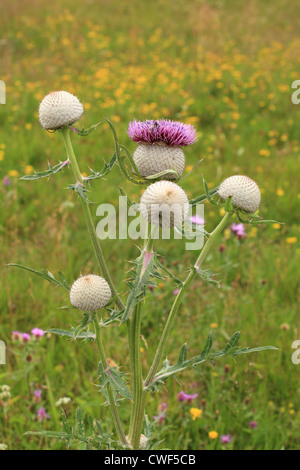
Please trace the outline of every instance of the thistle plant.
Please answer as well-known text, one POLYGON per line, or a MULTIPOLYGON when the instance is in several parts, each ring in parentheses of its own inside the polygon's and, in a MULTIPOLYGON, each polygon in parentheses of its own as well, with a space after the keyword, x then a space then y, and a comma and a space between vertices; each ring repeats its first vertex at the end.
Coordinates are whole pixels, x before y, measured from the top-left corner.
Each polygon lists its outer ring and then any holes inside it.
POLYGON ((199 276, 204 281, 213 285, 217 283, 203 266, 208 254, 212 249, 221 232, 232 218, 251 224, 273 222, 261 219, 255 212, 259 208, 261 197, 258 185, 247 176, 235 175, 226 179, 217 187, 209 191, 204 180, 204 193, 190 200, 179 184, 184 169, 185 158, 181 147, 196 143, 196 130, 182 123, 164 120, 139 122, 134 120, 129 126, 128 136, 139 145, 133 155, 119 142, 115 128, 107 118, 102 122, 108 124, 113 137, 115 150, 111 160, 99 171, 93 170, 89 177, 82 176, 71 142, 71 130, 77 136, 87 136, 98 127, 99 123, 85 130, 71 127, 82 116, 83 108, 79 100, 68 92, 61 91, 51 93, 44 98, 40 105, 39 118, 43 128, 61 133, 66 152, 67 159, 42 172, 24 176, 22 180, 36 180, 56 174, 68 166, 72 168, 75 180, 68 188, 78 195, 98 266, 98 273, 82 275, 70 285, 60 270, 56 277, 47 270, 38 270, 17 264, 12 265, 26 270, 68 291, 71 306, 82 311, 82 318, 75 312, 74 317, 79 323, 70 330, 48 329, 50 333, 78 340, 86 340, 88 348, 90 342, 95 342, 98 350, 97 373, 99 388, 108 406, 114 429, 113 434, 104 434, 101 424, 90 416, 84 417, 81 410, 77 410, 73 427, 62 410, 62 430, 58 432, 27 432, 31 434, 50 436, 65 440, 70 446, 72 442, 86 443, 86 449, 153 449, 157 445, 153 425, 147 415, 146 404, 151 398, 151 392, 159 392, 163 385, 167 386, 169 377, 176 377, 190 366, 200 374, 202 364, 229 355, 235 358, 240 355, 275 348, 271 346, 248 347, 238 348, 239 332, 234 333, 222 350, 214 351, 212 334, 208 334, 201 351, 195 357, 189 357, 186 343, 179 350, 177 362, 171 364, 165 357, 168 341, 183 299, 195 277, 199 276), (121 298, 107 265, 95 227, 90 202, 87 196, 91 181, 102 179, 112 171, 116 164, 130 183, 146 186, 144 190, 138 197, 140 212, 150 226, 149 234, 126 279, 127 287, 121 298), (214 205, 223 205, 225 214, 213 231, 205 234, 205 242, 183 280, 178 279, 166 266, 161 264, 156 250, 159 246, 159 234, 163 229, 180 230, 187 216, 189 208, 206 201, 214 205), (176 285, 177 292, 161 331, 156 330, 154 334, 158 344, 149 370, 145 372, 141 359, 141 339, 143 320, 147 315, 147 286, 155 284, 155 278, 169 277, 176 285), (111 345, 107 344, 105 329, 116 324, 119 335, 127 335, 130 370, 125 372, 107 362, 106 352, 111 356, 111 345), (130 407, 130 422, 122 421, 120 412, 123 407, 130 407), (176 183, 168 180, 176 178, 176 183))

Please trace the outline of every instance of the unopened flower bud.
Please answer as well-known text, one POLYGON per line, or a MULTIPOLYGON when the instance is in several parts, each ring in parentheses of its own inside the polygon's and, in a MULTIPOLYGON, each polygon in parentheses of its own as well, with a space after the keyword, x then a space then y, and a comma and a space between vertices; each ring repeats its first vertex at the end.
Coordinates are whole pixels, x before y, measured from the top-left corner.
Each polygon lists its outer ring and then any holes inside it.
POLYGON ((71 125, 80 119, 84 111, 83 106, 80 102, 77 97, 66 91, 55 91, 46 95, 40 104, 39 109, 39 119, 43 129, 56 130, 71 125))
POLYGON ((255 181, 248 177, 243 175, 234 175, 224 180, 221 184, 219 188, 218 193, 221 199, 225 200, 229 197, 231 197, 233 205, 237 208, 249 213, 255 213, 259 207, 261 200, 261 194, 258 186, 255 181))
POLYGON ((160 181, 150 185, 145 191, 141 197, 140 208, 141 213, 149 223, 159 226, 171 228, 182 225, 183 222, 187 215, 189 207, 188 197, 182 188, 173 182, 167 181, 160 181))
POLYGON ((85 276, 81 277, 74 282, 71 288, 70 293, 70 301, 73 306, 79 309, 83 310, 87 312, 92 312, 97 310, 105 306, 110 301, 111 297, 111 290, 106 280, 99 276, 94 274, 90 274, 85 276))

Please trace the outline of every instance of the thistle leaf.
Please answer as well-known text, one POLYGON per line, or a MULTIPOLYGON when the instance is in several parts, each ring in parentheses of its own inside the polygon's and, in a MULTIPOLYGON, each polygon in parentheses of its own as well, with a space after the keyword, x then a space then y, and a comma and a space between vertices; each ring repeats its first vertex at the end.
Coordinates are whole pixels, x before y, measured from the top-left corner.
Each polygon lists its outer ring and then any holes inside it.
POLYGON ((11 266, 20 268, 28 271, 33 273, 42 278, 59 286, 64 288, 69 291, 71 289, 70 288, 65 278, 61 272, 57 273, 60 280, 56 279, 52 273, 43 269, 40 271, 35 270, 31 268, 21 265, 13 263, 10 263, 6 266, 11 266))
POLYGON ((41 172, 34 172, 34 174, 30 175, 25 175, 19 179, 22 180, 37 180, 43 178, 49 177, 57 173, 67 166, 68 166, 70 162, 71 161, 67 160, 65 162, 61 162, 53 167, 49 162, 48 166, 48 170, 41 172))
POLYGON ((81 137, 83 137, 87 136, 96 129, 102 124, 103 124, 103 121, 102 121, 98 123, 97 123, 86 129, 83 128, 81 129, 74 127, 70 127, 73 132, 81 137))

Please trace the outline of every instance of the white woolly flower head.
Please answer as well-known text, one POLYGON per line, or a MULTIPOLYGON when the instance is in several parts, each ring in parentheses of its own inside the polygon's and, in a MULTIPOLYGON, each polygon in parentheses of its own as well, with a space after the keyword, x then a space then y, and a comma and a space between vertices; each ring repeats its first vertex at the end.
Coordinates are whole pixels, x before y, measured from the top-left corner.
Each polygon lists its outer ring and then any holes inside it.
POLYGON ((153 225, 171 228, 182 225, 183 222, 187 215, 189 208, 189 203, 187 195, 181 187, 174 183, 169 181, 159 181, 152 184, 146 189, 141 198, 140 205, 140 211, 147 221, 153 225))
POLYGON ((82 103, 78 99, 77 97, 66 91, 55 91, 46 95, 40 104, 39 109, 39 119, 43 129, 56 130, 71 125, 80 119, 84 111, 82 103))
POLYGON ((92 312, 97 310, 105 306, 110 301, 111 297, 111 291, 110 287, 105 279, 97 275, 89 274, 81 277, 76 280, 71 287, 70 294, 70 301, 73 306, 79 309, 83 310, 87 312, 92 312))
POLYGON ((252 213, 256 212, 259 207, 261 200, 261 194, 258 186, 255 181, 248 177, 243 175, 234 175, 224 180, 219 187, 218 194, 222 200, 226 200, 231 195, 233 205, 237 208, 241 209, 248 213, 252 213))
MULTIPOLYGON (((151 144, 145 142, 138 144, 133 156, 134 161, 142 177, 148 177, 160 173, 167 170, 176 170, 180 177, 182 176, 185 165, 185 156, 181 147, 177 146, 170 146, 163 142, 156 142, 151 144)), ((171 180, 176 178, 176 174, 172 173, 163 174, 163 179, 171 180)))

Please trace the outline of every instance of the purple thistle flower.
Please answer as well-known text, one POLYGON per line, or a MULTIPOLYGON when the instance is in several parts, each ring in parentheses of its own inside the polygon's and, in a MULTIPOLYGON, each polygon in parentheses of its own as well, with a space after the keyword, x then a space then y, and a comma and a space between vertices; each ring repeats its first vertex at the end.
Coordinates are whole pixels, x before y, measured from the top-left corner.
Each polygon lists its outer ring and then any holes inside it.
POLYGON ((234 222, 231 226, 231 230, 236 236, 240 238, 244 236, 246 236, 246 232, 243 223, 235 224, 234 222))
POLYGON ((30 339, 30 335, 27 333, 21 333, 21 337, 24 343, 25 341, 25 343, 28 342, 30 339))
POLYGON ((257 421, 253 421, 255 420, 249 422, 249 424, 250 428, 255 429, 256 429, 258 425, 257 421))
POLYGON ((198 395, 197 393, 193 394, 187 394, 183 391, 181 391, 177 396, 178 403, 179 402, 183 402, 188 401, 186 402, 191 403, 192 400, 198 397, 198 395))
POLYGON ((177 290, 176 288, 173 292, 172 291, 173 295, 177 295, 180 291, 179 287, 177 290))
POLYGON ((17 331, 12 331, 12 339, 15 340, 20 340, 21 338, 21 333, 17 331))
POLYGON ((45 408, 41 407, 40 407, 37 412, 37 417, 38 421, 44 421, 48 419, 50 419, 50 415, 46 412, 45 408))
POLYGON ((220 436, 222 444, 223 443, 229 443, 233 440, 232 439, 230 434, 224 434, 226 435, 222 435, 220 436))
POLYGON ((203 225, 205 224, 205 220, 202 218, 197 214, 195 215, 190 217, 190 221, 195 224, 198 225, 203 225))
POLYGON ((35 402, 39 403, 37 402, 41 401, 42 392, 43 391, 39 389, 35 389, 33 393, 35 402))
POLYGON ((8 176, 4 177, 3 182, 3 183, 5 186, 9 186, 11 183, 11 181, 9 177, 8 176))
POLYGON ((161 119, 163 120, 152 120, 140 121, 134 120, 129 123, 128 134, 130 139, 139 143, 145 142, 149 144, 161 141, 170 146, 185 146, 193 144, 197 141, 196 129, 190 124, 189 125, 176 121, 161 119))
POLYGON ((36 338, 39 338, 44 336, 45 334, 44 330, 37 328, 35 328, 31 330, 32 335, 36 338))

